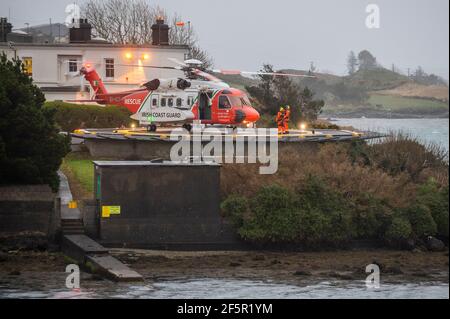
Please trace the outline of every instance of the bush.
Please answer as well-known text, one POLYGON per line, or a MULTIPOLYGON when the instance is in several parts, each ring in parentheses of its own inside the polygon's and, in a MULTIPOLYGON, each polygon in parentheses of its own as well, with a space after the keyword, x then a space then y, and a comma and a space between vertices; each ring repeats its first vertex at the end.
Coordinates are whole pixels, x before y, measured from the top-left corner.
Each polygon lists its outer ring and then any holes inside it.
POLYGON ((261 188, 250 202, 250 206, 251 214, 249 219, 245 220, 243 225, 239 232, 242 237, 251 241, 265 243, 270 242, 274 243, 283 242, 292 242, 296 240, 298 223, 298 214, 295 210, 293 204, 293 194, 287 190, 277 185, 273 185, 261 188))
POLYGON ((387 226, 391 221, 391 217, 393 213, 391 208, 382 201, 375 198, 370 194, 362 194, 361 196, 355 199, 352 211, 352 217, 353 229, 354 229, 356 238, 365 239, 377 239, 381 238, 387 226))
POLYGON ((223 211, 224 216, 229 218, 235 227, 239 228, 243 226, 244 220, 244 215, 248 209, 248 202, 246 198, 240 196, 232 195, 222 202, 221 207, 222 213, 223 211))
POLYGON ((433 219, 437 226, 437 231, 439 235, 448 238, 449 232, 449 187, 447 186, 441 189, 439 187, 435 180, 431 179, 426 183, 419 187, 417 198, 418 202, 428 207, 431 213, 433 219))
POLYGON ((413 234, 414 232, 415 237, 419 238, 423 238, 429 236, 434 236, 437 232, 437 226, 434 220, 428 207, 422 204, 416 203, 411 206, 405 210, 405 215, 408 219, 412 226, 413 234))
POLYGON ((398 244, 410 238, 412 234, 412 227, 409 221, 405 218, 400 216, 395 216, 392 220, 384 236, 385 240, 392 245, 398 246, 398 244))
MULTIPOLYGON (((321 242, 329 244, 337 245, 350 239, 353 234, 351 227, 351 217, 349 204, 341 194, 333 189, 324 181, 315 177, 310 176, 306 181, 303 187, 299 189, 297 196, 297 205, 302 212, 303 220, 307 220, 312 216, 318 217, 318 222, 315 228, 321 229, 321 235, 312 233, 305 233, 303 229, 302 237, 319 238, 321 242), (321 215, 320 218, 317 214, 321 215)), ((318 244, 313 242, 308 241, 311 244, 318 244)), ((308 229, 315 229, 313 227, 308 229)))
POLYGON ((370 150, 370 155, 371 163, 394 176, 404 173, 408 174, 413 182, 418 183, 426 181, 432 175, 443 176, 441 183, 448 183, 448 152, 442 148, 433 144, 427 145, 421 144, 417 139, 406 134, 400 133, 396 134, 392 133, 381 143, 373 144, 370 150))
POLYGON ((70 132, 80 128, 115 128, 123 126, 129 127, 134 122, 130 117, 132 114, 127 108, 119 106, 105 106, 107 107, 92 105, 80 105, 61 102, 47 102, 44 107, 55 112, 55 119, 57 123, 62 131, 70 132))
POLYGON ((9 61, 4 54, 0 58, 0 184, 49 184, 54 191, 58 190, 59 180, 57 173, 63 157, 69 152, 69 138, 59 134, 55 126, 54 117, 54 111, 42 107, 45 100, 44 96, 38 87, 34 85, 32 79, 23 72, 23 65, 19 60, 9 61))

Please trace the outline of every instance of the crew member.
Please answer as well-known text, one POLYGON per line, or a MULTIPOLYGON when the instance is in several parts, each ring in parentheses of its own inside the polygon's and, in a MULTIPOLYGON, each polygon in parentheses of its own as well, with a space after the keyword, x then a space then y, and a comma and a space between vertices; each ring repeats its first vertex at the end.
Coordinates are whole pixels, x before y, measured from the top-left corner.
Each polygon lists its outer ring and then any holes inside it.
POLYGON ((284 132, 284 124, 285 110, 282 106, 277 114, 276 119, 276 121, 278 129, 278 134, 283 134, 284 132))
POLYGON ((289 124, 290 116, 291 112, 289 104, 286 108, 284 116, 283 125, 284 123, 283 132, 284 134, 288 134, 289 132, 289 124))

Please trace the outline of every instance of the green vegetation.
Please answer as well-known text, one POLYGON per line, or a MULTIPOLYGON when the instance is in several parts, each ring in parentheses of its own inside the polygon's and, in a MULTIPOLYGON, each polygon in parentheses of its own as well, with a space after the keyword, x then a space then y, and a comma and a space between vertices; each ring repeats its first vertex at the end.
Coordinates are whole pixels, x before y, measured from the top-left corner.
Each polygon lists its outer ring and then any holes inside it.
POLYGON ((130 117, 131 113, 127 108, 118 106, 108 106, 104 107, 92 105, 80 105, 61 102, 46 102, 44 108, 55 113, 55 120, 62 131, 70 132, 80 128, 114 128, 124 126, 128 127, 134 122, 130 117))
POLYGON ((393 96, 372 94, 368 100, 368 102, 371 106, 379 108, 383 110, 402 113, 414 112, 428 114, 447 112, 449 111, 449 105, 443 102, 424 99, 413 98, 409 98, 393 96))
POLYGON ((62 167, 63 172, 74 179, 75 179, 75 182, 79 183, 85 192, 92 194, 94 189, 94 166, 92 160, 87 156, 82 153, 71 153, 65 157, 61 169, 62 167))
POLYGON ((33 84, 33 80, 23 72, 23 66, 20 60, 9 61, 4 53, 0 58, 0 184, 48 184, 55 192, 58 188, 59 180, 57 172, 63 158, 69 150, 69 138, 59 134, 54 121, 54 111, 43 107, 45 99, 39 88, 33 84))
POLYGON ((246 241, 260 245, 292 244, 298 247, 314 249, 328 247, 345 248, 351 240, 375 240, 391 247, 409 247, 411 241, 417 245, 424 245, 428 235, 448 239, 449 200, 448 195, 448 155, 437 147, 420 145, 416 140, 404 135, 395 135, 378 144, 368 144, 362 141, 345 144, 327 144, 303 149, 301 153, 294 149, 281 153, 278 173, 268 177, 257 174, 256 167, 233 165, 224 165, 221 173, 223 200, 221 207, 223 213, 235 226, 240 236, 246 241))

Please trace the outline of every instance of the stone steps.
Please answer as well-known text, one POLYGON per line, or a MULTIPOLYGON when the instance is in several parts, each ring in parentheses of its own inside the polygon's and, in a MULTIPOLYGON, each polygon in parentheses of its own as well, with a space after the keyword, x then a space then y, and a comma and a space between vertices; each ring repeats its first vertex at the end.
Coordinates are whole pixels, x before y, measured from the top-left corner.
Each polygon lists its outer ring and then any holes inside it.
POLYGON ((80 219, 62 219, 61 222, 61 226, 63 234, 68 235, 84 234, 84 228, 83 221, 80 219))

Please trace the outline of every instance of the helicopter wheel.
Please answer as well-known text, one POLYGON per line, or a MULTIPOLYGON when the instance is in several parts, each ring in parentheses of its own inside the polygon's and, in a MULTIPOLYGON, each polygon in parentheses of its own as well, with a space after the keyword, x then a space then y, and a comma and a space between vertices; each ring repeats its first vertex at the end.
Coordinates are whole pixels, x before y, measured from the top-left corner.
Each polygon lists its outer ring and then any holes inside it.
POLYGON ((191 132, 192 128, 193 127, 189 124, 184 124, 182 127, 188 131, 191 132))
POLYGON ((151 126, 147 126, 147 131, 150 132, 156 132, 157 128, 158 127, 154 124, 149 125, 151 126))

